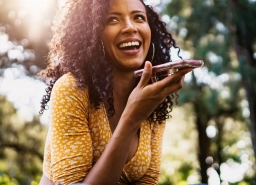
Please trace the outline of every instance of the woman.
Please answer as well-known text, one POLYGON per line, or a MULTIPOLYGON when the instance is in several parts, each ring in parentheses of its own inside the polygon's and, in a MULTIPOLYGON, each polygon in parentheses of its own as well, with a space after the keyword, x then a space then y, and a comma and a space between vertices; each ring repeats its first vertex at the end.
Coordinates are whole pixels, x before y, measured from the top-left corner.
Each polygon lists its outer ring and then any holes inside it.
POLYGON ((169 116, 172 104, 169 94, 175 93, 182 87, 184 75, 192 70, 192 68, 183 69, 174 74, 154 83, 150 82, 152 71, 152 66, 170 61, 169 51, 172 46, 176 47, 175 42, 172 37, 166 30, 165 25, 151 7, 147 6, 140 0, 70 0, 59 14, 55 20, 54 35, 50 44, 49 63, 47 68, 40 75, 51 81, 42 102, 42 114, 51 95, 51 122, 46 142, 43 174, 40 184, 52 184, 61 182, 65 184, 80 182, 92 185, 97 184, 157 184, 160 171, 161 148, 162 138, 166 120, 169 116), (134 71, 144 67, 143 76, 139 79, 134 77, 134 71))

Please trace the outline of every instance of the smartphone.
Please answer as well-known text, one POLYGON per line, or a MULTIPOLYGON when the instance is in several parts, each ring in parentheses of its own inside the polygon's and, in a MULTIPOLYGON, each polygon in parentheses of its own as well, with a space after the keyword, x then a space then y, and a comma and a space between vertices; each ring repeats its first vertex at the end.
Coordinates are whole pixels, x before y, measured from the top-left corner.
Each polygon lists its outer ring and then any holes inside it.
MULTIPOLYGON (((189 68, 198 68, 203 66, 204 64, 205 63, 201 60, 177 60, 179 61, 175 61, 162 64, 158 65, 152 67, 152 73, 157 76, 158 76, 158 72, 161 75, 166 74, 170 74, 169 70, 171 70, 173 74, 174 72, 180 70, 178 69, 189 68)), ((134 74, 135 77, 140 77, 142 74, 144 69, 140 69, 135 71, 134 74)))

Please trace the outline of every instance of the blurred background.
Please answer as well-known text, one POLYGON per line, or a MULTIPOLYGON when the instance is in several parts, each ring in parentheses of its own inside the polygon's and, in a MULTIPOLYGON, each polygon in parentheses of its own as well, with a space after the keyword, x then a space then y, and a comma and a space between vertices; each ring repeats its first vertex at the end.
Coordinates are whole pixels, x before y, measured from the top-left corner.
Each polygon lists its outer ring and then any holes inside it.
MULTIPOLYGON (((159 185, 180 185, 195 184, 201 182, 211 185, 256 185, 256 179, 256 82, 256 0, 149 0, 145 2, 151 4, 160 14, 168 29, 173 35, 181 49, 180 55, 184 58, 202 59, 205 63, 204 67, 195 70, 186 76, 184 86, 180 93, 179 104, 174 106, 171 117, 168 121, 164 137, 162 164, 159 185)), ((64 0, 0 0, 0 185, 38 185, 42 172, 43 149, 48 127, 49 111, 45 111, 44 116, 38 116, 41 98, 45 92, 46 84, 37 77, 37 73, 46 66, 46 58, 48 51, 47 44, 51 38, 51 26, 56 10, 63 5, 64 0)), ((177 59, 178 51, 174 49, 171 52, 173 60, 177 59)))

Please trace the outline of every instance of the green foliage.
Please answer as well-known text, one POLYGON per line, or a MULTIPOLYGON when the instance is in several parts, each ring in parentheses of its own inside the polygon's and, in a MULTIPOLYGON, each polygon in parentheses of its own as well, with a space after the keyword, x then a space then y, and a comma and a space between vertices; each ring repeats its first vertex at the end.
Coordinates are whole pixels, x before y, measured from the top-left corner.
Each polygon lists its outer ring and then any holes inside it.
POLYGON ((39 117, 34 117, 33 121, 25 121, 21 119, 18 115, 12 103, 7 100, 4 96, 0 95, 0 114, 1 118, 0 123, 1 132, 0 137, 0 179, 0 183, 15 184, 31 184, 31 182, 35 183, 39 182, 42 171, 43 150, 46 134, 47 128, 39 122, 39 117))
POLYGON ((18 185, 18 183, 16 179, 11 178, 6 174, 4 174, 0 173, 0 185, 18 185))
POLYGON ((198 161, 196 160, 197 142, 197 134, 194 122, 195 122, 194 112, 191 104, 187 104, 181 107, 174 107, 172 114, 172 118, 168 120, 166 125, 163 142, 163 151, 161 171, 159 185, 166 185, 189 184, 193 184, 198 183, 200 178, 197 170, 199 167, 198 161))
POLYGON ((198 0, 189 1, 181 0, 172 0, 166 7, 164 13, 170 17, 170 22, 169 29, 177 35, 176 39, 181 48, 190 52, 191 58, 204 60, 205 64, 201 71, 194 71, 191 76, 191 80, 186 83, 181 92, 179 100, 181 105, 186 102, 190 102, 193 105, 196 119, 195 123, 197 126, 199 136, 198 141, 199 145, 198 158, 200 162, 202 182, 207 183, 205 159, 209 156, 213 156, 215 160, 219 165, 231 159, 241 164, 241 153, 249 154, 252 165, 252 170, 255 177, 256 168, 254 155, 256 155, 256 138, 254 138, 256 131, 256 120, 254 118, 256 114, 255 100, 256 94, 256 85, 252 79, 256 79, 256 60, 255 56, 256 48, 256 25, 254 20, 256 15, 256 2, 245 0, 208 0, 204 1, 198 0), (209 139, 205 133, 205 129, 210 125, 214 126, 218 132, 215 138, 209 139), (238 148, 237 143, 248 139, 252 142, 247 143, 245 148, 238 148), (246 108, 250 110, 250 121, 243 113, 246 108), (250 133, 253 138, 250 140, 250 133), (244 105, 246 101, 249 105, 244 105), (229 124, 234 126, 229 128, 229 124), (255 148, 253 153, 251 148, 255 148), (255 126, 248 127, 251 124, 255 126), (242 134, 247 133, 247 135, 242 134))

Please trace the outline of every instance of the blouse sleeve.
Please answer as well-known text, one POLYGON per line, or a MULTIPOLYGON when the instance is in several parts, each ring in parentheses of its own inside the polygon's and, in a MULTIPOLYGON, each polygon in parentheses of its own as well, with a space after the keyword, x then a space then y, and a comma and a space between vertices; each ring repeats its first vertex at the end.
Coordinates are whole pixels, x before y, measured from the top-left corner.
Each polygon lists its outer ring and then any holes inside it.
POLYGON ((48 177, 51 180, 56 183, 61 182, 65 184, 80 182, 85 178, 92 166, 92 142, 89 128, 88 127, 88 110, 89 104, 88 93, 84 88, 83 90, 77 87, 75 79, 71 74, 62 77, 56 82, 52 91, 51 100, 51 121, 46 143, 45 151, 44 172, 48 177))
POLYGON ((140 185, 146 185, 144 184, 151 185, 156 185, 158 181, 160 172, 161 159, 162 155, 162 142, 165 125, 165 122, 161 124, 155 124, 153 130, 152 129, 151 144, 151 158, 150 165, 146 173, 137 181, 133 184, 140 185))

